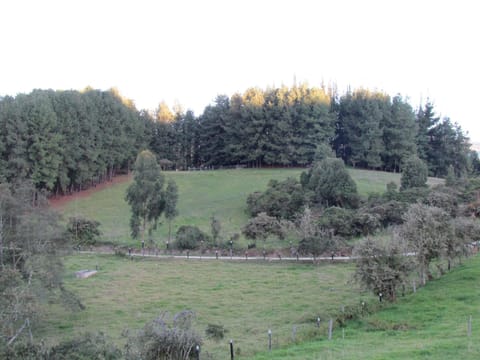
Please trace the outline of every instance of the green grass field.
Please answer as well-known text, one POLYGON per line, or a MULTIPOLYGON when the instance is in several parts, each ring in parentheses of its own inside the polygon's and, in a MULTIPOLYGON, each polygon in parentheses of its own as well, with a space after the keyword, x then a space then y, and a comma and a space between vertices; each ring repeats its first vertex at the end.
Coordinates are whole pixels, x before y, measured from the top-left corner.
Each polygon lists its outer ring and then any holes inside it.
MULTIPOLYGON (((247 196, 254 191, 260 191, 265 189, 270 179, 284 180, 288 177, 299 177, 303 169, 264 169, 260 170, 245 169, 241 170, 206 171, 198 172, 165 172, 166 176, 175 180, 179 189, 179 200, 178 204, 179 216, 174 220, 173 233, 182 225, 195 225, 210 234, 210 220, 213 215, 219 218, 222 224, 222 238, 226 240, 235 233, 239 233, 248 219, 245 209, 247 196)), ((103 241, 123 245, 139 247, 139 242, 130 238, 129 222, 130 212, 128 205, 124 200, 125 193, 128 183, 118 184, 95 193, 90 197, 72 201, 60 209, 66 216, 81 215, 101 221, 103 234, 103 241)), ((357 184, 359 193, 363 195, 373 192, 385 192, 386 184, 392 181, 400 183, 400 174, 350 169, 351 174, 357 184)), ((153 236, 159 247, 163 247, 168 236, 168 227, 163 218, 163 223, 153 236)), ((430 183, 437 181, 439 179, 430 179, 430 183)))
MULTIPOLYGON (((76 255, 66 257, 66 287, 78 294, 86 306, 86 310, 72 314, 58 307, 49 307, 38 332, 48 342, 55 342, 85 331, 102 331, 109 334, 121 347, 125 339, 120 335, 127 328, 136 330, 165 310, 172 313, 187 309, 194 310, 197 315, 196 329, 203 334, 208 324, 222 325, 229 331, 223 341, 206 340, 202 350, 203 358, 228 359, 228 341, 233 338, 238 358, 273 359, 475 359, 480 356, 480 326, 476 319, 480 319, 480 258, 476 257, 440 279, 430 283, 415 294, 410 294, 375 314, 348 323, 344 330, 335 327, 333 341, 326 340, 326 319, 339 314, 341 306, 358 306, 362 300, 371 306, 378 306, 378 300, 360 289, 351 281, 354 264, 306 264, 267 262, 241 262, 163 259, 159 260, 137 260, 105 255, 76 255), (73 272, 81 269, 92 269, 97 266, 101 269, 96 276, 83 280, 74 279, 73 272), (273 352, 266 352, 268 328, 273 330, 273 352), (467 317, 473 316, 472 336, 467 338, 467 317), (319 315, 323 324, 316 329, 315 320, 319 315), (294 326, 296 330, 295 343, 291 337, 294 326)), ((222 222, 224 239, 238 231, 248 218, 244 211, 247 194, 264 189, 271 178, 282 180, 289 176, 300 176, 300 169, 275 170, 235 170, 208 172, 171 172, 166 175, 175 179, 179 187, 179 216, 175 222, 175 227, 185 224, 197 225, 208 232, 211 215, 218 216, 222 222)), ((123 199, 127 183, 101 190, 90 197, 68 203, 62 211, 67 215, 82 214, 100 221, 106 239, 119 244, 133 244, 128 235, 129 208, 123 199)), ((391 181, 400 182, 400 175, 350 169, 361 194, 384 191, 386 184, 391 181)), ((154 236, 160 241, 167 239, 165 223, 154 236)), ((440 182, 431 178, 431 184, 440 182)))
POLYGON ((120 346, 124 340, 120 335, 125 328, 138 329, 165 310, 172 314, 187 309, 195 311, 197 315, 196 327, 204 338, 207 324, 223 325, 228 331, 225 339, 220 342, 205 340, 203 354, 210 353, 213 359, 224 359, 228 357, 228 340, 234 338, 235 346, 246 358, 265 348, 268 328, 274 332, 273 341, 276 347, 292 344, 291 337, 293 326, 297 327, 296 341, 323 334, 324 329, 316 330, 315 320, 318 315, 324 320, 337 313, 342 305, 349 306, 365 301, 373 301, 370 295, 362 292, 351 282, 352 264, 301 264, 270 262, 244 262, 188 260, 131 260, 111 255, 76 255, 65 258, 67 274, 66 287, 78 294, 86 306, 86 310, 72 314, 59 307, 50 307, 38 333, 50 343, 86 331, 102 331, 109 334, 120 346), (100 269, 99 274, 87 279, 75 279, 72 273, 81 269, 93 269, 98 265, 100 269))
POLYGON ((347 324, 343 334, 340 328, 335 328, 333 341, 313 341, 260 354, 253 358, 257 360, 274 359, 308 360, 319 359, 480 359, 480 282, 480 257, 476 256, 443 277, 429 283, 415 294, 409 294, 404 298, 400 298, 398 302, 375 314, 347 324), (472 316, 471 337, 468 337, 467 324, 469 316, 472 316))

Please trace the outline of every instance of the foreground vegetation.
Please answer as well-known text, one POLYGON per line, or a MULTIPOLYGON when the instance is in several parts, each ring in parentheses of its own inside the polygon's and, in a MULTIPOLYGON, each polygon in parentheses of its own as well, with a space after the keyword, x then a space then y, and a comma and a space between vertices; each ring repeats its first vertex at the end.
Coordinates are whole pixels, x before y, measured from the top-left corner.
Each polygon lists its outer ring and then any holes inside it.
POLYGON ((137 330, 164 311, 175 313, 186 309, 193 310, 197 315, 196 327, 204 338, 207 324, 222 325, 228 331, 222 341, 205 340, 202 354, 210 353, 214 360, 228 357, 228 340, 235 339, 235 352, 248 356, 265 348, 267 341, 267 330, 272 328, 274 346, 284 346, 292 342, 292 328, 296 326, 296 340, 300 341, 311 337, 318 333, 315 323, 317 316, 326 319, 338 313, 342 305, 349 306, 357 305, 362 301, 377 302, 351 283, 352 264, 324 264, 320 265, 261 262, 257 263, 236 263, 219 261, 170 260, 152 261, 132 260, 112 256, 78 255, 65 258, 68 275, 64 285, 79 296, 86 307, 84 311, 73 314, 59 307, 51 307, 39 330, 40 336, 51 342, 60 341, 86 331, 104 331, 120 346, 126 341, 121 335, 126 328, 137 330), (82 280, 74 278, 73 273, 81 269, 93 269, 98 266, 101 271, 93 277, 82 280))
POLYGON ((401 299, 396 303, 377 313, 348 323, 343 332, 339 327, 335 329, 332 341, 313 341, 257 355, 254 359, 258 360, 271 359, 402 359, 478 359, 480 355, 480 346, 478 342, 480 331, 479 319, 480 315, 480 287, 477 282, 480 275, 480 257, 476 256, 443 277, 429 283, 414 294, 412 293, 401 299), (471 337, 468 336, 467 320, 472 316, 471 337))

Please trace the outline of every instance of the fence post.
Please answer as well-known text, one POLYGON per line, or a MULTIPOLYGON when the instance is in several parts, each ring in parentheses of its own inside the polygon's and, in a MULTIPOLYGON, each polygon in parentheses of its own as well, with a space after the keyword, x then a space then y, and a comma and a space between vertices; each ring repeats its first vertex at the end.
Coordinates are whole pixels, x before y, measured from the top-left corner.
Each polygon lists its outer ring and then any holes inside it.
POLYGON ((231 360, 234 360, 234 352, 233 345, 233 341, 231 338, 230 343, 230 352, 231 360))
POLYGON ((271 351, 272 337, 272 332, 270 328, 268 331, 268 350, 271 351))
POLYGON ((470 337, 471 337, 472 329, 472 317, 470 314, 467 324, 467 336, 470 337))
POLYGON ((331 340, 332 336, 333 324, 333 320, 331 319, 330 318, 329 323, 328 336, 328 340, 331 340))
POLYGON ((292 341, 295 342, 296 340, 296 333, 297 329, 296 325, 293 325, 292 332, 292 341))

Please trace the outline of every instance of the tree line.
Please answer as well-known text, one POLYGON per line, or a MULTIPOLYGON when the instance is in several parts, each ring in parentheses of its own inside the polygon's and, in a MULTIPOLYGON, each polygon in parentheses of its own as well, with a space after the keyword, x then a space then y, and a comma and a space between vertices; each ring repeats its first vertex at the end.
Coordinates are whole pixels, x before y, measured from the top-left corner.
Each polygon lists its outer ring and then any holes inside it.
POLYGON ((250 167, 265 166, 309 166, 325 148, 330 149, 349 166, 372 169, 400 172, 407 159, 415 155, 427 163, 430 176, 445 177, 451 165, 457 176, 480 169, 477 153, 470 150, 469 139, 461 127, 446 117, 442 119, 435 114, 433 103, 428 102, 416 110, 401 96, 391 97, 381 92, 359 89, 340 96, 334 88, 314 88, 302 84, 298 86, 262 89, 252 88, 232 96, 220 95, 197 117, 190 111, 184 112, 178 106, 172 112, 165 103, 161 103, 154 114, 150 114, 149 129, 150 149, 163 159, 166 165, 182 169, 194 167, 241 165, 250 167))
POLYGON ((81 92, 74 91, 35 90, 28 94, 20 94, 15 97, 3 97, 0 102, 0 182, 17 183, 27 180, 32 180, 37 189, 43 189, 55 193, 68 193, 95 185, 111 178, 120 171, 127 171, 141 148, 145 147, 145 124, 132 102, 122 98, 116 90, 104 91, 87 89, 81 92))
POLYGON ((163 169, 180 169, 231 166, 259 167, 264 166, 309 166, 325 148, 330 149, 349 166, 400 172, 407 158, 416 155, 427 163, 430 176, 446 176, 451 166, 457 176, 472 170, 479 172, 480 166, 477 153, 470 150, 469 139, 460 127, 447 118, 440 119, 435 113, 433 104, 429 102, 415 111, 409 103, 400 96, 391 97, 383 93, 360 89, 339 95, 335 88, 313 87, 301 84, 267 89, 251 88, 231 96, 221 95, 198 116, 177 106, 171 110, 163 101, 154 112, 137 110, 133 102, 124 98, 114 89, 103 91, 88 88, 83 91, 34 90, 30 93, 0 98, 0 182, 18 182, 30 178, 37 188, 58 194, 70 193, 110 179, 119 172, 128 172, 140 150, 149 149, 156 155, 163 169))

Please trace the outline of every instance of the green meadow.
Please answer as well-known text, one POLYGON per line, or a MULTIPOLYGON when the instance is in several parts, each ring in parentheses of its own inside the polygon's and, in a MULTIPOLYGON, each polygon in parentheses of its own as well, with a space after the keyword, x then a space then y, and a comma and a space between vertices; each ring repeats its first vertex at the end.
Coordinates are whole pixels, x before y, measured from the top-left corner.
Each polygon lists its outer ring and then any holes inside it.
MULTIPOLYGON (((161 258, 157 259, 135 258, 95 254, 78 254, 65 257, 66 275, 65 286, 80 297, 87 309, 74 313, 53 305, 46 308, 38 333, 49 344, 88 331, 101 331, 108 334, 119 346, 124 346, 126 329, 137 330, 164 311, 172 315, 188 308, 196 313, 195 327, 205 338, 202 348, 202 359, 224 359, 229 357, 228 341, 233 339, 236 358, 273 359, 475 359, 480 355, 480 327, 476 321, 480 316, 480 261, 478 257, 467 261, 450 273, 420 289, 414 295, 410 291, 395 304, 380 304, 376 298, 358 288, 352 279, 354 265, 328 262, 319 265, 270 261, 240 261, 161 258), (342 316, 342 309, 362 309, 361 302, 366 303, 366 309, 381 311, 348 321, 343 329, 335 322, 332 341, 327 340, 327 319, 342 316), (205 330, 209 324, 222 325, 228 332, 220 342, 205 337, 205 330), (74 271, 99 268, 98 274, 88 279, 75 279, 74 271), (267 332, 272 329, 272 352, 267 351, 267 332), (473 317, 472 336, 467 338, 467 319, 473 317), (317 317, 321 319, 320 326, 315 325, 317 317)), ((245 209, 246 198, 251 192, 265 189, 269 180, 300 176, 302 169, 269 169, 265 170, 235 170, 195 172, 167 172, 166 177, 175 179, 179 188, 179 215, 175 221, 175 229, 184 224, 196 225, 208 233, 211 215, 221 219, 223 240, 239 231, 248 218, 245 209)), ((121 245, 139 246, 130 239, 128 226, 129 212, 124 196, 128 183, 123 183, 98 191, 89 197, 70 202, 59 210, 68 216, 81 214, 102 222, 103 241, 121 245)), ((400 174, 349 169, 361 194, 384 192, 387 182, 400 182, 400 174)), ((164 222, 153 236, 160 244, 167 239, 167 227, 164 222)), ((430 179, 430 184, 438 183, 438 179, 430 179)))
POLYGON ((439 279, 429 282, 425 287, 398 300, 396 304, 389 305, 383 310, 355 321, 349 322, 343 331, 336 327, 332 341, 312 341, 259 354, 252 359, 258 360, 273 359, 306 360, 325 359, 480 359, 480 257, 475 256, 439 279), (471 337, 468 330, 468 320, 471 316, 471 337))
POLYGON ((137 330, 164 311, 173 314, 186 309, 195 311, 197 317, 196 328, 204 338, 207 324, 223 325, 228 332, 222 341, 205 340, 202 352, 210 354, 212 359, 225 359, 228 355, 228 341, 233 338, 236 352, 246 358, 266 348, 268 328, 272 330, 274 347, 283 347, 293 343, 292 332, 296 327, 295 341, 300 341, 314 337, 321 338, 325 332, 323 325, 317 329, 316 320, 318 316, 324 321, 338 313, 342 306, 357 306, 361 301, 376 302, 370 295, 363 292, 351 281, 353 264, 322 264, 318 265, 269 261, 254 262, 217 260, 139 259, 132 260, 112 255, 73 255, 65 258, 67 278, 65 286, 80 297, 86 309, 76 313, 71 313, 59 307, 49 307, 38 333, 49 343, 88 331, 101 331, 108 334, 121 347, 125 340, 121 333, 126 329, 137 330), (100 270, 95 276, 85 279, 78 279, 73 276, 74 272, 81 269, 95 269, 97 266, 100 270))
MULTIPOLYGON (((252 192, 265 190, 270 179, 282 180, 291 177, 298 178, 304 169, 240 169, 232 170, 185 172, 165 172, 166 178, 174 179, 179 189, 178 209, 179 215, 173 222, 173 234, 182 225, 195 225, 210 234, 210 225, 211 217, 215 216, 220 219, 222 226, 221 238, 228 240, 233 234, 240 233, 242 226, 248 221, 248 216, 245 211, 247 196, 252 192)), ((131 240, 129 226, 130 209, 124 199, 126 189, 130 183, 121 183, 99 191, 89 197, 72 201, 59 210, 67 217, 77 215, 82 215, 100 221, 103 234, 102 242, 127 246, 139 247, 139 242, 131 240)), ((349 169, 350 173, 357 184, 359 193, 363 195, 374 192, 385 192, 386 184, 390 182, 400 183, 400 174, 363 170, 349 169)), ((159 247, 163 247, 168 237, 168 227, 162 217, 160 226, 153 234, 153 238, 159 247)), ((438 182, 438 179, 429 179, 430 183, 438 182)))

